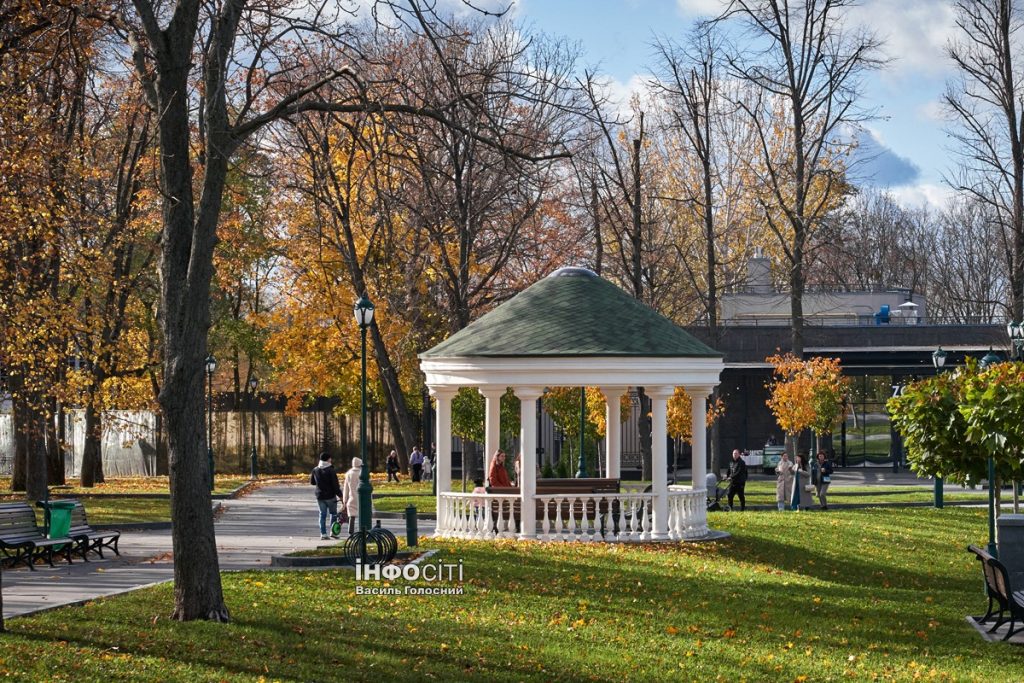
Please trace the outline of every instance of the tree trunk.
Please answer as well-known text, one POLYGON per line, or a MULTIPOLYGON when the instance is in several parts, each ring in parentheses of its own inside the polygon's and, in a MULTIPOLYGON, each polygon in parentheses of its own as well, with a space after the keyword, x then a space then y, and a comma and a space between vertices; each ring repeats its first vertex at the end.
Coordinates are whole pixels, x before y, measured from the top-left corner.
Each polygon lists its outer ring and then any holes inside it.
POLYGON ((26 466, 25 470, 26 476, 25 486, 26 496, 29 500, 37 501, 46 499, 48 490, 47 477, 46 425, 47 417, 46 411, 42 411, 29 407, 29 414, 27 436, 26 466))
POLYGON ((632 272, 634 296, 638 301, 643 301, 642 258, 642 250, 641 179, 641 165, 640 158, 643 130, 643 118, 641 113, 640 122, 641 130, 639 139, 633 139, 633 192, 632 219, 633 223, 631 232, 632 252, 632 272))
POLYGON ((82 487, 90 488, 104 481, 103 476, 101 442, 101 421, 99 413, 89 400, 84 409, 84 444, 80 472, 80 482, 82 487))
POLYGON ((591 207, 595 240, 595 257, 594 261, 596 274, 600 276, 602 272, 604 248, 602 239, 599 212, 600 208, 598 190, 597 184, 596 180, 591 180, 591 207))
POLYGON ((226 622, 229 618, 221 587, 211 504, 208 467, 203 445, 205 435, 202 417, 202 366, 197 362, 193 386, 187 388, 192 400, 182 402, 167 400, 164 406, 169 444, 171 496, 175 607, 173 618, 184 621, 198 619, 226 622))
POLYGON ((642 472, 642 481, 652 481, 652 433, 651 406, 650 399, 646 396, 644 387, 636 387, 640 404, 640 415, 638 420, 639 442, 641 452, 642 472))
POLYGON ((48 417, 46 421, 45 442, 48 481, 48 485, 63 485, 65 481, 65 470, 62 446, 57 429, 58 420, 62 419, 61 411, 59 411, 56 399, 51 397, 48 401, 48 417))
MULTIPOLYGON (((720 443, 720 420, 716 419, 711 425, 709 437, 710 442, 711 464, 711 470, 718 478, 722 469, 722 461, 720 443)), ((719 389, 716 387, 712 394, 712 401, 717 400, 719 389)))
POLYGON ((15 398, 12 402, 12 418, 15 447, 15 456, 13 466, 11 490, 16 491, 24 491, 26 484, 26 469, 28 445, 27 434, 27 429, 25 425, 25 415, 23 403, 20 399, 15 398))
MULTIPOLYGON (((163 204, 160 268, 161 303, 160 322, 164 337, 164 382, 158 397, 166 423, 169 457, 175 604, 173 618, 184 621, 199 619, 227 622, 229 618, 222 591, 211 503, 210 472, 205 450, 204 397, 204 362, 208 354, 207 335, 210 325, 209 300, 216 226, 227 169, 227 155, 232 145, 223 132, 225 112, 207 110, 207 152, 201 203, 196 217, 190 154, 191 139, 187 92, 193 36, 186 31, 181 35, 164 34, 164 39, 171 44, 162 56, 158 82, 160 111, 159 134, 163 204)), ((211 99, 224 93, 210 93, 211 99)))
POLYGON ((802 303, 804 288, 802 263, 793 263, 790 280, 791 294, 791 352, 799 359, 803 359, 804 345, 804 320, 802 303))
POLYGON ((417 442, 417 431, 413 424, 405 398, 398 380, 397 374, 377 326, 374 322, 369 329, 379 376, 385 395, 385 403, 389 425, 395 441, 395 445, 403 471, 407 469, 408 457, 417 442))

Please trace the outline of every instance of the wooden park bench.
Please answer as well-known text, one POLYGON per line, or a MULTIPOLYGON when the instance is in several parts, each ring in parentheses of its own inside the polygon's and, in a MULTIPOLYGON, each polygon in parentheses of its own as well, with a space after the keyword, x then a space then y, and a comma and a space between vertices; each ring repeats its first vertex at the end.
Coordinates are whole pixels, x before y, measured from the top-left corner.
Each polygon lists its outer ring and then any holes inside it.
POLYGON ((1002 640, 1008 640, 1016 633, 1024 630, 1024 590, 1013 591, 1006 567, 997 559, 984 550, 971 544, 967 550, 976 555, 981 563, 989 600, 987 612, 983 617, 975 617, 977 623, 985 623, 991 618, 995 620, 993 625, 989 630, 990 634, 1009 620, 1009 627, 1002 640), (1021 620, 1021 625, 1015 628, 1017 620, 1021 620), (994 610, 998 606, 998 613, 994 610))
POLYGON ((88 562, 88 552, 95 552, 102 560, 104 548, 109 549, 119 556, 118 544, 121 533, 117 530, 97 531, 88 524, 85 508, 79 500, 73 500, 75 505, 71 513, 71 525, 67 535, 79 542, 76 551, 88 562))
POLYGON ((0 549, 3 553, 5 562, 9 562, 12 567, 21 562, 26 563, 31 570, 35 569, 34 564, 35 558, 42 557, 52 566, 54 554, 59 553, 65 556, 69 564, 72 563, 72 551, 76 541, 69 537, 50 539, 37 527, 35 514, 31 506, 26 502, 0 504, 0 549))

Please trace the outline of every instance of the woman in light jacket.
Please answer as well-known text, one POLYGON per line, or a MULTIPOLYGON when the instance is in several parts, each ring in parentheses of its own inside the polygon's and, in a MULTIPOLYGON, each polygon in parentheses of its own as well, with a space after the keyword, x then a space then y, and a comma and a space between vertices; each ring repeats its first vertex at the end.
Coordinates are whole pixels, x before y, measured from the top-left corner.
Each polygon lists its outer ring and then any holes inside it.
POLYGON ((362 461, 359 457, 352 458, 352 467, 346 472, 344 482, 342 486, 342 501, 349 517, 349 535, 353 533, 356 527, 356 521, 358 514, 359 503, 358 500, 358 486, 361 475, 362 461))
POLYGON ((779 462, 776 467, 777 480, 776 489, 776 495, 778 508, 779 512, 788 509, 791 501, 795 467, 794 463, 790 459, 788 453, 783 453, 779 462))
POLYGON ((794 471, 795 475, 792 490, 792 503, 794 509, 805 510, 810 509, 813 503, 813 492, 814 488, 811 479, 811 475, 810 466, 806 454, 798 453, 794 471))

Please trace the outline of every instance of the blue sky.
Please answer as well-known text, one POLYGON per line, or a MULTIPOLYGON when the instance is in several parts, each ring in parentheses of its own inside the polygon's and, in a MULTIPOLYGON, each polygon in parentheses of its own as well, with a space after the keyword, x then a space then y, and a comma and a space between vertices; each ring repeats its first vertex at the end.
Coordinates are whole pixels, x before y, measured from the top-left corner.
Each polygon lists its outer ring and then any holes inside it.
MULTIPOLYGON (((874 30, 886 41, 886 54, 892 61, 886 69, 869 77, 863 105, 878 110, 879 118, 866 124, 872 137, 862 141, 862 147, 871 151, 874 159, 862 167, 862 174, 874 177, 863 182, 889 188, 904 204, 943 204, 951 194, 942 181, 955 161, 950 152, 939 100, 953 72, 942 50, 955 31, 951 0, 863 0, 850 19, 874 30)), ((515 0, 513 11, 518 19, 545 33, 563 36, 580 44, 586 64, 600 64, 600 71, 614 80, 623 93, 638 86, 647 75, 652 58, 650 44, 655 34, 681 39, 698 16, 716 13, 722 5, 721 0, 515 0)))

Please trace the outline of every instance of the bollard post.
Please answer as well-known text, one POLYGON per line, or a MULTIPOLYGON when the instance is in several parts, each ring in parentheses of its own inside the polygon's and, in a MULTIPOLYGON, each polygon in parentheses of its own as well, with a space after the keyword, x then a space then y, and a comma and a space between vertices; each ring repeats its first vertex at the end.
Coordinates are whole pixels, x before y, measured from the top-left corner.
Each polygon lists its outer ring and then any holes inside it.
POLYGON ((943 508, 943 478, 937 475, 934 479, 934 507, 939 509, 943 508))
POLYGON ((417 512, 417 508, 410 504, 405 510, 407 542, 407 546, 414 547, 418 545, 417 512))

